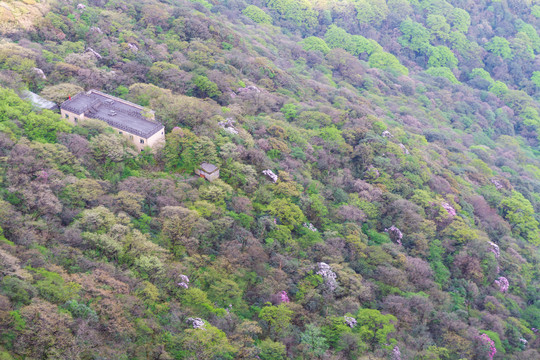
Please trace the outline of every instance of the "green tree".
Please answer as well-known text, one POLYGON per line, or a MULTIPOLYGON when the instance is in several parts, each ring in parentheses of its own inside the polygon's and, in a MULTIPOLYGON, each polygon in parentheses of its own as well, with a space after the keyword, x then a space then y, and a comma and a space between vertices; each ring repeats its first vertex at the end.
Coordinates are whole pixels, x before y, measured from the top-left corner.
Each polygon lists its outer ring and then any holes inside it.
POLYGON ((258 7, 254 5, 249 5, 242 11, 243 15, 244 15, 256 23, 263 24, 272 24, 272 17, 264 12, 263 10, 258 7))
POLYGON ((367 39, 360 35, 352 35, 348 33, 343 29, 333 24, 332 23, 325 34, 325 38, 326 42, 330 48, 340 48, 345 50, 355 56, 366 53, 369 55, 382 50, 382 47, 375 41, 371 39, 367 39))
POLYGON ((279 342, 275 342, 270 339, 265 339, 258 344, 260 351, 258 355, 262 360, 285 360, 286 356, 286 346, 279 342))
POLYGON ((445 46, 438 46, 432 48, 431 54, 428 61, 428 67, 446 67, 452 69, 456 67, 458 63, 458 61, 451 50, 445 46))
POLYGON ((306 348, 305 352, 310 355, 310 358, 319 358, 328 350, 329 346, 326 341, 325 337, 323 336, 320 328, 312 324, 308 324, 304 332, 300 334, 300 341, 306 348))
POLYGON ((489 91, 500 97, 508 92, 508 88, 506 84, 500 81, 496 81, 490 86, 489 91))
POLYGON ((425 73, 431 76, 436 77, 442 77, 447 79, 451 82, 453 83, 457 83, 459 82, 455 76, 449 68, 445 67, 431 67, 425 71, 425 73))
POLYGON ((304 221, 305 217, 303 213, 299 207, 288 200, 288 199, 285 198, 281 199, 274 199, 268 206, 268 210, 272 216, 277 218, 286 226, 292 230, 296 226, 300 225, 304 221))
POLYGON ((345 322, 343 317, 332 317, 327 325, 322 328, 322 332, 325 338, 329 344, 332 348, 338 351, 340 350, 340 341, 343 334, 352 332, 352 330, 345 322))
POLYGON ((441 15, 429 14, 426 20, 426 24, 431 31, 432 39, 436 39, 444 41, 448 39, 450 31, 450 26, 447 22, 445 17, 441 15))
POLYGON ((531 8, 531 13, 535 18, 539 19, 540 17, 540 5, 533 5, 531 8))
POLYGON ((509 221, 512 226, 512 231, 516 234, 522 236, 534 245, 540 245, 540 231, 538 227, 539 225, 538 221, 534 218, 535 213, 532 204, 520 192, 513 190, 511 196, 503 199, 499 205, 499 209, 500 209, 504 218, 509 221))
POLYGON ((275 10, 281 17, 289 21, 296 26, 307 32, 312 29, 317 25, 317 12, 312 7, 310 1, 306 0, 268 0, 267 4, 268 8, 275 10))
POLYGON ((346 50, 350 47, 351 35, 341 28, 336 25, 332 24, 328 28, 325 34, 325 40, 330 48, 341 48, 346 50))
POLYGON ((430 41, 430 31, 421 24, 408 19, 401 23, 400 30, 403 34, 398 40, 401 45, 421 54, 428 54, 431 48, 430 41))
POLYGON ((408 69, 400 63, 398 59, 393 55, 389 53, 385 52, 376 52, 369 57, 369 63, 370 67, 377 68, 388 71, 394 71, 399 74, 408 75, 408 69))
POLYGON ((270 334, 275 338, 279 336, 286 330, 289 328, 291 319, 294 312, 284 304, 281 304, 277 306, 269 305, 262 308, 259 313, 259 318, 267 323, 270 334))
POLYGON ((203 75, 199 75, 194 77, 192 81, 196 89, 196 95, 200 97, 204 97, 217 98, 222 94, 217 85, 213 82, 203 75))
POLYGON ((434 346, 429 346, 428 348, 423 351, 422 352, 415 360, 449 360, 450 358, 450 352, 447 348, 434 346))
POLYGON ((79 93, 84 91, 84 89, 77 85, 69 83, 60 83, 60 84, 48 86, 44 87, 40 94, 41 96, 58 104, 59 104, 67 100, 69 96, 73 96, 79 93))
POLYGON ((531 81, 539 88, 540 88, 540 71, 534 71, 531 77, 531 81))
POLYGON ((463 33, 467 33, 471 22, 470 14, 465 10, 458 7, 454 8, 449 16, 453 28, 463 33))
POLYGON ((306 38, 301 42, 304 50, 311 51, 319 51, 324 54, 327 54, 330 50, 330 48, 323 39, 313 36, 311 36, 306 38))
POLYGON ((429 246, 430 256, 429 254, 430 265, 434 273, 435 281, 443 286, 446 285, 451 276, 450 272, 443 262, 444 249, 440 240, 436 239, 431 242, 429 246))
POLYGON ((23 125, 25 135, 30 139, 42 142, 56 142, 58 132, 62 132, 71 133, 72 126, 57 114, 49 110, 44 110, 38 113, 32 111, 32 105, 28 102, 21 99, 16 93, 11 90, 0 88, 0 123, 10 121, 15 121, 23 125))
POLYGON ((216 147, 212 140, 205 136, 198 137, 194 133, 187 129, 176 128, 166 136, 166 143, 163 151, 166 161, 166 165, 169 170, 179 170, 189 172, 194 171, 202 162, 206 162, 219 165, 216 147))
POLYGON ((57 273, 48 271, 42 268, 32 269, 36 274, 36 281, 34 285, 39 292, 40 295, 47 300, 54 303, 64 303, 69 300, 76 298, 81 287, 79 284, 72 282, 67 282, 57 273))
POLYGON ((530 24, 523 23, 521 27, 518 28, 520 32, 525 34, 529 39, 533 50, 536 54, 540 52, 540 37, 537 32, 535 28, 530 24))
POLYGON ((36 289, 28 283, 14 276, 5 276, 2 280, 0 285, 1 293, 5 295, 16 305, 26 305, 30 304, 31 300, 37 293, 36 289))
POLYGON ((384 315, 380 313, 380 311, 373 309, 360 309, 356 315, 357 325, 353 331, 359 334, 360 339, 366 343, 371 351, 374 351, 377 346, 382 346, 389 343, 392 344, 396 342, 395 339, 389 339, 389 335, 395 331, 395 324, 397 320, 396 317, 390 314, 384 315))
POLYGON ((475 68, 470 72, 469 77, 471 79, 477 78, 481 78, 487 81, 491 84, 495 83, 490 74, 490 73, 485 70, 481 68, 475 68))
POLYGON ((182 343, 185 349, 188 353, 189 359, 197 359, 204 360, 229 357, 237 351, 237 349, 229 343, 225 333, 207 322, 205 322, 204 329, 188 329, 184 331, 184 337, 182 343))
POLYGON ((294 120, 297 116, 298 112, 298 106, 291 103, 290 103, 283 105, 283 106, 280 110, 284 115, 287 120, 290 121, 294 120))
POLYGON ((385 20, 389 13, 389 10, 385 0, 357 0, 354 2, 356 7, 357 17, 360 25, 372 25, 376 26, 381 24, 385 20))
POLYGON ((509 41, 502 37, 495 36, 484 46, 486 50, 491 52, 496 55, 500 56, 504 59, 512 59, 512 52, 509 41))

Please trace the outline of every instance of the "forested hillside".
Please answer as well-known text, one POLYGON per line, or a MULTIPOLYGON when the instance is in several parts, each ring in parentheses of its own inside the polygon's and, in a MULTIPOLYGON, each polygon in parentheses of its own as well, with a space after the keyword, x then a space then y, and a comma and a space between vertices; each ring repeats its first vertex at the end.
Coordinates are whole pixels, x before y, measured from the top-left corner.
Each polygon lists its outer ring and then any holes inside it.
POLYGON ((10 0, 0 3, 0 359, 132 360, 139 359, 356 359, 429 360, 540 359, 540 0, 162 0, 95 0, 76 2, 60 0, 10 0), (100 120, 84 120, 74 127, 53 111, 37 109, 20 97, 26 88, 58 104, 81 91, 96 89, 152 109, 167 131, 165 147, 140 152, 100 120), (220 179, 209 182, 192 174, 203 161, 220 167, 220 179))

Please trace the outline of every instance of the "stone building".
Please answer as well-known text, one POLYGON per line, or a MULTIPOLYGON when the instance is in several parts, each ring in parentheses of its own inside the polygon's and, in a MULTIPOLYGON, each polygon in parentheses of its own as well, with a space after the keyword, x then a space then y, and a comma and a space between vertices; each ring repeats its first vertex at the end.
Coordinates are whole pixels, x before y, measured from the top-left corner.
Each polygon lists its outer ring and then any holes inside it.
POLYGON ((200 176, 211 182, 219 178, 219 168, 212 164, 206 163, 202 163, 199 168, 195 170, 195 173, 200 176))
POLYGON ((68 100, 61 104, 60 108, 62 117, 75 125, 81 120, 89 118, 96 119, 103 121, 127 138, 141 151, 147 146, 151 148, 165 142, 164 126, 155 120, 155 115, 153 111, 147 111, 143 107, 127 101, 95 90, 90 91, 77 94, 68 100))

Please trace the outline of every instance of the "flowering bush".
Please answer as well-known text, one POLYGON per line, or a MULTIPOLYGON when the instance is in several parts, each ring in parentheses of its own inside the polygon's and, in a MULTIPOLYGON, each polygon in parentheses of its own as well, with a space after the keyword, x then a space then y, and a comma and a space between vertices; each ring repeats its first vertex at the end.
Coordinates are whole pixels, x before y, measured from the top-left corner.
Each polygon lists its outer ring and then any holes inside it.
POLYGON ((177 286, 185 287, 183 288, 188 289, 189 285, 188 285, 190 281, 188 277, 187 276, 182 274, 183 275, 180 275, 181 282, 177 284, 179 285, 177 286))
POLYGON ((381 135, 382 137, 389 138, 393 138, 393 135, 387 130, 386 130, 382 132, 381 135))
POLYGON ((446 202, 442 202, 441 205, 448 213, 451 216, 449 217, 453 217, 457 215, 457 213, 455 209, 448 203, 446 202))
POLYGON ((392 360, 401 360, 401 353, 399 348, 397 345, 393 348, 392 355, 392 360))
POLYGON ((402 242, 401 242, 403 235, 399 228, 397 228, 397 227, 393 225, 389 228, 384 230, 387 232, 392 240, 396 242, 398 245, 402 245, 402 242))
POLYGON ((278 181, 278 176, 269 169, 265 170, 263 170, 262 173, 270 178, 274 183, 278 181))
POLYGON ((280 299, 281 303, 289 303, 290 301, 290 300, 288 296, 286 291, 281 291, 279 294, 280 299))
POLYGON ((499 277, 498 279, 493 282, 498 286, 500 291, 503 293, 507 292, 509 288, 509 281, 504 277, 499 277))
POLYGON ((42 171, 38 172, 37 179, 42 181, 45 182, 48 180, 49 175, 47 171, 45 170, 40 170, 42 171))
POLYGON ((336 279, 337 275, 332 271, 330 266, 323 262, 318 263, 318 265, 319 269, 316 274, 323 276, 324 282, 329 291, 332 292, 337 288, 337 283, 336 279))
POLYGON ((499 190, 504 188, 504 186, 496 179, 490 179, 491 182, 495 185, 496 189, 498 189, 499 190))
POLYGON ((345 323, 351 328, 354 328, 357 324, 357 322, 355 318, 347 316, 344 316, 345 323))
POLYGON ((492 360, 497 351, 493 340, 490 339, 488 335, 484 333, 479 336, 475 337, 480 343, 481 349, 484 354, 486 354, 489 360, 492 360))
POLYGON ((498 258, 500 257, 500 250, 498 245, 492 242, 489 242, 489 243, 491 247, 490 251, 493 253, 494 253, 495 257, 498 258))
POLYGON ((226 131, 233 134, 238 134, 238 131, 234 126, 235 121, 231 118, 227 118, 226 120, 218 123, 218 125, 224 129, 226 131))
POLYGON ((205 327, 205 323, 202 319, 198 318, 188 318, 187 321, 191 323, 193 328, 195 329, 199 329, 206 330, 205 327))
POLYGON ((308 229, 314 232, 316 232, 319 230, 311 223, 303 223, 303 226, 308 229))

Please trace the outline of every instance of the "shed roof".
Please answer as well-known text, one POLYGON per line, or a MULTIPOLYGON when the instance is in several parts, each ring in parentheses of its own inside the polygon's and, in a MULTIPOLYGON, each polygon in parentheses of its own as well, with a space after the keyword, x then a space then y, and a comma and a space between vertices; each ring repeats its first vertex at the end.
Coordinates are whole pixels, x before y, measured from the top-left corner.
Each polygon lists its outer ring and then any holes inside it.
POLYGON ((200 165, 200 169, 207 173, 212 173, 218 169, 215 165, 211 164, 205 162, 200 165))

